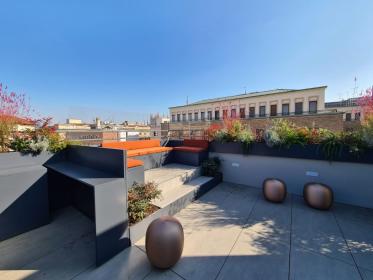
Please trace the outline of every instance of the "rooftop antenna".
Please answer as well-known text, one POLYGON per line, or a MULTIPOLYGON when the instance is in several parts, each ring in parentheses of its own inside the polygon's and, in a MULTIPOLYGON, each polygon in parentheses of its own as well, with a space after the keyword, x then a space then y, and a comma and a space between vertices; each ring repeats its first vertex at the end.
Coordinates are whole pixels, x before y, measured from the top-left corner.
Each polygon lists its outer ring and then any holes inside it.
POLYGON ((187 95, 186 101, 186 105, 188 105, 188 97, 187 95))
POLYGON ((358 86, 357 85, 357 78, 355 75, 354 81, 353 96, 354 97, 356 97, 357 93, 358 86))

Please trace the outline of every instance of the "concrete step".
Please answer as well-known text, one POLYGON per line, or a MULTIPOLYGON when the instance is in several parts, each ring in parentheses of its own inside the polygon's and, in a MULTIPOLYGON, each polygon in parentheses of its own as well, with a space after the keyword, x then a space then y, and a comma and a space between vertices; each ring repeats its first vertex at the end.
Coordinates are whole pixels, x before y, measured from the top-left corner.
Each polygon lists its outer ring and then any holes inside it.
POLYGON ((168 192, 186 183, 199 176, 201 172, 200 167, 196 167, 187 165, 179 164, 169 164, 159 168, 153 169, 145 171, 145 182, 150 182, 152 181, 157 184, 159 189, 161 190, 163 194, 168 192))
POLYGON ((205 193, 220 183, 220 178, 200 176, 201 170, 199 167, 177 164, 172 164, 159 168, 145 171, 145 182, 154 181, 162 192, 162 197, 153 201, 151 203, 161 208, 140 222, 130 227, 130 234, 131 242, 134 243, 144 236, 150 223, 156 219, 162 216, 175 214, 205 193))
POLYGON ((207 185, 214 178, 210 177, 200 176, 193 179, 187 183, 182 185, 176 186, 172 188, 168 188, 166 191, 162 191, 162 197, 153 201, 152 203, 160 208, 164 208, 172 206, 173 210, 171 211, 175 213, 179 211, 192 201, 195 200, 200 189, 207 185), (176 204, 178 209, 175 208, 176 204))

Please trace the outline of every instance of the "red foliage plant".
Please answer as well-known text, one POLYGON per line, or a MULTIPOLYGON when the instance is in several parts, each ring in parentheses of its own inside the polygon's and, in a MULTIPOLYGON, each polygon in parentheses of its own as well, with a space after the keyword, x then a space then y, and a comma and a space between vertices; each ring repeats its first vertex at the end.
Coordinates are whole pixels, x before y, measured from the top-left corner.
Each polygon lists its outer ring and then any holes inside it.
POLYGON ((358 98, 357 102, 361 109, 362 115, 362 116, 365 120, 371 117, 373 117, 373 86, 372 88, 368 88, 362 96, 358 98))
POLYGON ((21 133, 15 131, 16 125, 29 125, 34 126, 40 128, 32 132, 33 136, 41 135, 45 136, 49 135, 53 132, 49 125, 51 118, 32 118, 31 114, 35 115, 35 111, 31 109, 29 103, 27 102, 25 94, 18 94, 12 91, 10 92, 7 91, 7 87, 4 87, 0 82, 0 151, 3 152, 7 151, 10 139, 14 136, 16 136, 21 133))
POLYGON ((220 122, 218 123, 211 123, 209 127, 206 129, 206 133, 208 137, 209 140, 212 140, 214 137, 217 131, 221 130, 223 127, 223 126, 220 122))
POLYGON ((7 87, 3 88, 3 86, 0 82, 0 113, 1 121, 19 121, 21 118, 25 121, 31 121, 30 117, 29 117, 31 109, 27 102, 24 94, 18 94, 14 92, 7 93, 7 87))

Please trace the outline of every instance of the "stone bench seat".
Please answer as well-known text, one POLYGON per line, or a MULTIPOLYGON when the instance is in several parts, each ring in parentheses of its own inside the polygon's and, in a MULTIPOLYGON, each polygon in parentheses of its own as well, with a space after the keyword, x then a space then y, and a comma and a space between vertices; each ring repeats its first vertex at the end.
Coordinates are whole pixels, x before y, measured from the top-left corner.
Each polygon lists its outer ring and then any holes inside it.
POLYGON ((145 170, 157 168, 167 163, 169 154, 173 148, 171 147, 164 147, 160 145, 160 140, 156 139, 150 140, 127 141, 121 142, 111 142, 103 143, 102 146, 104 148, 118 149, 127 151, 127 158, 134 158, 143 162, 144 171, 145 170))
POLYGON ((127 180, 128 188, 130 189, 133 185, 135 183, 144 183, 145 179, 144 178, 144 161, 133 158, 127 158, 127 180))
POLYGON ((182 151, 186 152, 197 153, 202 152, 207 150, 206 148, 198 147, 182 146, 176 146, 178 147, 174 147, 173 150, 178 151, 182 151))
POLYGON ((143 164, 143 161, 136 159, 131 158, 127 158, 127 168, 130 168, 128 169, 136 167, 143 166, 144 162, 143 164))
POLYGON ((168 147, 152 147, 150 148, 145 148, 132 150, 128 150, 127 155, 128 157, 132 157, 146 155, 157 153, 168 152, 172 150, 174 148, 168 147))
POLYGON ((180 146, 173 147, 173 151, 172 160, 177 163, 185 164, 190 165, 197 166, 201 165, 202 161, 208 158, 208 148, 209 144, 207 140, 184 139, 182 145, 180 146))

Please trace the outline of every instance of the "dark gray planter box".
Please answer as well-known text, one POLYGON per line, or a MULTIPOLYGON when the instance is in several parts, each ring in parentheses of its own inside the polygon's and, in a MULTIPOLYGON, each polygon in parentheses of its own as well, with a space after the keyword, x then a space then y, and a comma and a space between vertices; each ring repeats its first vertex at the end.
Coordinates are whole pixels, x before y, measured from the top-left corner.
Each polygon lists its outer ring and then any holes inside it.
POLYGON ((210 143, 210 152, 219 153, 241 154, 246 155, 268 156, 273 157, 298 158, 299 159, 325 160, 330 161, 351 162, 360 163, 373 163, 373 149, 369 149, 359 155, 355 155, 349 152, 348 147, 344 147, 341 152, 331 159, 326 158, 323 154, 321 145, 294 145, 288 148, 286 147, 269 147, 264 143, 255 143, 251 144, 248 150, 243 147, 242 143, 236 142, 222 143, 214 141, 210 143))
POLYGON ((47 169, 43 167, 43 163, 49 160, 53 155, 48 153, 42 153, 36 156, 26 155, 16 152, 0 153, 0 241, 10 238, 14 236, 44 225, 50 222, 49 211, 47 175, 47 169))

